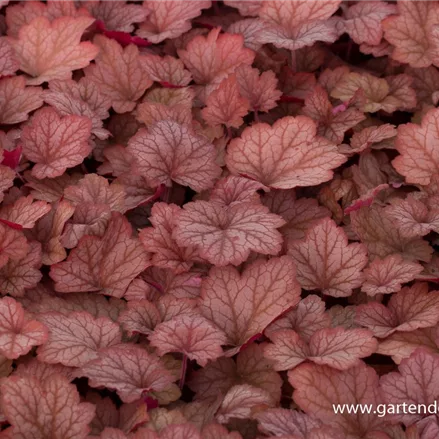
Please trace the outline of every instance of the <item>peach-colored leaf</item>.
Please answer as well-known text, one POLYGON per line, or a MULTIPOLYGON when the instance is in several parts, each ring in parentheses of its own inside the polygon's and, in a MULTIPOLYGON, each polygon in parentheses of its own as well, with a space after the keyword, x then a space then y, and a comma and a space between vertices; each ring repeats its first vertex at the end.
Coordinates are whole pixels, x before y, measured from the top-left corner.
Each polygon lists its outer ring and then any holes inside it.
POLYGON ((39 87, 26 87, 26 82, 24 76, 17 76, 13 77, 0 78, 0 124, 13 124, 22 122, 28 119, 28 113, 42 106, 44 102, 43 99, 43 90, 39 87))
POLYGON ((99 48, 89 42, 81 42, 82 33, 93 23, 94 19, 89 17, 61 17, 50 22, 47 18, 40 16, 20 28, 18 38, 8 38, 15 51, 17 59, 20 63, 20 69, 32 77, 28 80, 28 84, 37 85, 53 79, 71 79, 72 71, 86 67, 97 55, 99 48))
POLYGON ((62 292, 68 292, 95 291, 116 297, 122 297, 131 281, 148 266, 148 256, 139 241, 131 237, 132 233, 131 225, 121 214, 113 212, 111 220, 103 237, 87 236, 83 237, 79 244, 70 254, 67 260, 51 267, 50 275, 55 282, 55 290, 62 292))
POLYGON ((72 216, 75 209, 73 205, 65 200, 63 200, 54 204, 48 214, 39 219, 33 229, 27 231, 27 236, 38 241, 42 244, 42 248, 43 252, 42 259, 43 264, 48 265, 54 264, 63 260, 67 255, 66 251, 60 241, 63 230, 66 222, 72 216))
POLYGON ((78 370, 77 376, 88 376, 90 387, 97 387, 104 386, 108 388, 116 390, 123 402, 128 403, 136 401, 145 393, 152 391, 159 391, 164 390, 171 385, 176 378, 166 369, 164 364, 157 356, 150 354, 144 349, 137 345, 122 344, 103 349, 99 354, 99 358, 90 362, 78 370))
POLYGON ((24 235, 20 231, 7 226, 0 222, 0 267, 4 266, 9 260, 17 261, 21 259, 26 256, 29 250, 29 245, 24 235))
POLYGON ((236 203, 243 202, 252 202, 255 204, 260 204, 260 197, 257 191, 262 190, 266 191, 268 188, 258 182, 237 176, 229 176, 218 181, 215 186, 211 191, 209 200, 212 202, 222 204, 226 206, 236 203))
POLYGON ((149 12, 147 19, 140 26, 137 35, 147 39, 153 43, 157 44, 168 38, 176 38, 191 29, 191 24, 190 20, 200 15, 202 9, 208 9, 211 5, 211 0, 195 0, 187 2, 177 2, 170 0, 166 0, 158 2, 153 0, 146 0, 143 5, 149 12))
POLYGON ((75 385, 70 384, 66 378, 59 374, 55 374, 42 381, 33 376, 13 376, 6 379, 1 383, 1 403, 6 416, 12 427, 12 438, 17 439, 31 438, 40 439, 50 437, 54 439, 86 439, 90 430, 88 424, 93 419, 95 412, 93 404, 81 402, 80 396, 75 385))
POLYGON ((123 113, 131 111, 135 108, 136 102, 152 84, 152 82, 142 67, 139 61, 139 50, 134 44, 124 48, 115 41, 98 34, 93 41, 100 50, 94 64, 85 69, 85 75, 98 85, 101 93, 111 100, 112 106, 117 113, 123 113))
POLYGON ((346 131, 353 127, 365 119, 365 114, 354 108, 347 108, 343 111, 335 112, 325 89, 318 84, 312 92, 307 95, 305 99, 305 104, 303 108, 303 114, 311 118, 318 123, 318 134, 337 144, 342 143, 346 131))
POLYGON ((349 244, 347 235, 330 218, 325 218, 315 225, 308 231, 304 240, 291 242, 288 251, 296 263, 298 279, 302 287, 309 290, 318 289, 325 294, 337 297, 345 297, 351 295, 353 289, 361 286, 363 279, 361 271, 367 263, 367 250, 363 244, 355 243, 349 244))
POLYGON ((396 136, 397 132, 394 126, 389 124, 385 124, 378 126, 373 126, 367 127, 360 131, 353 134, 350 141, 350 145, 352 149, 352 152, 359 153, 372 145, 394 137, 396 136))
POLYGON ((236 77, 238 82, 240 95, 248 100, 250 104, 250 108, 255 111, 267 112, 275 107, 282 94, 277 88, 278 81, 274 72, 270 70, 260 74, 259 70, 252 68, 248 65, 240 65, 236 71, 236 77))
POLYGON ((298 333, 302 339, 308 342, 313 334, 318 330, 330 327, 331 323, 331 319, 328 313, 325 312, 325 304, 322 299, 315 295, 309 295, 298 303, 297 307, 277 319, 266 329, 265 334, 270 338, 272 333, 282 330, 287 330, 291 329, 298 333))
POLYGON ((5 76, 13 75, 18 69, 20 65, 15 55, 14 50, 9 41, 4 37, 0 37, 0 77, 5 76))
POLYGON ((64 189, 64 197, 74 205, 79 205, 83 203, 98 204, 108 205, 112 211, 115 211, 123 213, 125 210, 125 194, 124 187, 116 182, 110 183, 107 179, 96 174, 87 174, 79 181, 75 185, 69 186, 64 189))
POLYGON ((48 332, 45 326, 41 323, 35 320, 30 320, 26 318, 24 311, 20 303, 10 297, 0 298, 0 354, 10 359, 17 359, 19 356, 27 354, 34 346, 43 344, 47 340, 48 332))
MULTIPOLYGON (((385 375, 380 380, 380 385, 385 403, 397 404, 406 403, 407 405, 414 404, 422 404, 427 407, 435 402, 439 397, 439 389, 435 372, 439 366, 439 357, 424 350, 420 349, 412 354, 409 358, 403 360, 399 366, 399 370, 385 375)), ((394 419, 402 422, 407 426, 423 418, 425 414, 421 412, 417 413, 404 411, 404 413, 396 412, 394 419)))
POLYGON ((437 4, 433 2, 408 2, 400 1, 397 5, 399 15, 395 16, 389 17, 382 22, 385 39, 395 47, 391 55, 394 60, 404 63, 408 63, 413 67, 426 67, 439 62, 438 46, 439 42, 437 34, 435 31, 436 26, 439 21, 439 8, 437 4))
POLYGON ((295 268, 291 257, 284 256, 280 258, 273 258, 268 261, 257 261, 247 267, 241 275, 235 268, 229 266, 222 268, 215 267, 211 269, 208 277, 203 280, 200 307, 201 313, 226 333, 229 345, 240 347, 255 335, 260 333, 275 319, 298 302, 300 289, 295 277, 295 268))
POLYGON ((394 255, 390 255, 383 259, 375 258, 364 271, 365 281, 362 286, 362 291, 371 296, 379 294, 387 294, 400 291, 403 284, 414 280, 417 275, 423 271, 423 266, 415 262, 404 260, 399 254, 394 255))
POLYGON ((240 174, 256 180, 267 186, 282 189, 293 188, 297 186, 308 186, 317 185, 331 179, 333 174, 332 170, 346 161, 345 157, 338 153, 335 145, 327 140, 317 136, 317 127, 313 119, 303 116, 285 117, 276 121, 272 127, 264 123, 255 124, 250 127, 245 128, 240 138, 233 139, 228 146, 226 161, 228 168, 235 174, 240 174))
POLYGON ((190 129, 170 120, 155 123, 148 131, 142 129, 128 141, 128 151, 135 156, 139 172, 156 184, 164 184, 170 187, 172 181, 199 191, 206 189, 212 186, 215 179, 219 176, 221 169, 215 164, 216 152, 214 146, 205 138, 193 134, 190 129))
POLYGON ((26 197, 21 197, 12 204, 4 205, 0 208, 0 218, 1 218, 13 223, 18 224, 23 228, 32 228, 35 226, 35 222, 51 210, 51 205, 43 201, 34 201, 31 195, 26 197))
POLYGON ((91 133, 91 121, 87 118, 80 116, 68 116, 60 117, 54 108, 44 108, 35 113, 30 122, 23 130, 21 138, 23 143, 23 154, 30 160, 37 164, 32 169, 32 175, 40 179, 47 177, 53 178, 61 175, 69 168, 80 164, 91 151, 88 141, 91 133))
POLYGON ((212 29, 206 37, 201 35, 197 36, 190 41, 184 50, 178 50, 179 56, 192 74, 194 81, 198 84, 218 83, 229 74, 232 73, 242 64, 251 65, 254 59, 255 55, 253 51, 243 47, 244 40, 241 35, 233 34, 220 34, 220 28, 212 29))
POLYGON ((311 337, 308 344, 301 340, 296 332, 289 330, 283 330, 275 332, 269 336, 273 343, 267 344, 264 350, 264 354, 267 358, 275 361, 274 366, 275 370, 287 370, 292 369, 307 359, 321 365, 326 365, 339 370, 346 370, 358 364, 360 358, 364 358, 374 353, 377 347, 377 343, 370 331, 361 329, 346 329, 339 327, 337 328, 326 328, 316 331, 311 337))
POLYGON ((151 216, 149 219, 153 227, 149 227, 141 230, 139 234, 139 238, 148 252, 152 253, 152 265, 163 268, 170 268, 176 273, 189 271, 195 261, 200 259, 196 250, 192 247, 180 247, 172 237, 172 233, 177 223, 177 220, 181 212, 181 208, 174 204, 159 203, 155 203, 151 210, 151 216))
POLYGON ((383 258, 391 254, 397 253, 409 260, 420 260, 426 262, 430 261, 433 250, 428 244, 428 242, 418 238, 404 238, 396 227, 394 223, 386 214, 385 209, 373 205, 369 207, 363 207, 351 213, 352 228, 359 237, 362 243, 366 245, 371 258, 378 257, 383 258))
POLYGON ((424 185, 429 184, 433 175, 439 173, 439 152, 434 148, 435 140, 439 135, 439 109, 432 109, 423 117, 421 126, 410 123, 399 126, 395 144, 395 146, 400 155, 393 160, 392 164, 399 173, 403 175, 408 183, 414 183, 424 185))
POLYGON ((157 349, 157 353, 161 356, 170 352, 179 352, 187 355, 189 359, 194 360, 201 366, 206 366, 207 362, 214 360, 223 354, 221 345, 226 344, 226 334, 213 325, 206 319, 200 316, 181 315, 173 318, 156 326, 153 332, 149 337, 151 345, 157 349))
POLYGON ((206 106, 201 112, 202 117, 209 125, 214 126, 223 124, 227 127, 239 128, 243 123, 243 117, 249 112, 249 102, 246 98, 242 97, 239 91, 236 75, 232 74, 221 81, 218 88, 209 94, 206 100, 206 106))
POLYGON ((90 314, 86 312, 74 312, 66 316, 60 313, 51 313, 41 314, 38 318, 47 328, 49 332, 49 337, 42 347, 41 345, 37 351, 39 361, 55 364, 60 363, 66 366, 75 367, 81 367, 85 365, 90 361, 98 358, 101 349, 115 345, 121 342, 121 336, 119 325, 105 317, 95 318, 90 314))
POLYGON ((184 64, 181 60, 168 55, 161 57, 157 55, 146 53, 148 54, 142 54, 139 60, 142 67, 146 72, 149 78, 153 81, 166 84, 168 86, 187 86, 192 80, 190 72, 184 68, 184 64))
POLYGON ((383 338, 396 331, 407 332, 420 328, 432 327, 438 323, 439 319, 439 291, 434 291, 428 292, 428 284, 424 283, 416 283, 411 287, 405 287, 400 291, 391 296, 387 307, 377 302, 373 302, 357 306, 356 323, 370 329, 377 337, 383 338))
POLYGON ((360 44, 365 43, 371 45, 377 45, 381 42, 383 35, 383 30, 380 22, 388 16, 396 14, 397 10, 396 6, 382 1, 362 1, 348 8, 345 14, 345 24, 346 30, 355 43, 360 44))
POLYGON ((228 264, 238 265, 247 259, 251 250, 258 253, 275 255, 280 251, 282 243, 282 236, 276 229, 285 224, 284 220, 277 215, 273 214, 264 206, 246 202, 225 206, 215 203, 203 201, 197 201, 185 205, 177 220, 173 235, 179 245, 185 247, 191 246, 197 248, 201 257, 218 266, 224 266, 228 264))
POLYGON ((6 265, 0 268, 0 290, 2 295, 8 294, 15 297, 21 297, 25 295, 25 291, 28 289, 34 288, 42 278, 42 274, 40 270, 42 263, 42 255, 41 244, 35 241, 31 241, 29 244, 29 251, 23 258, 15 260, 9 260, 6 265))
POLYGON ((375 414, 358 412, 354 413, 343 412, 335 414, 333 404, 371 404, 375 406, 381 402, 378 385, 378 376, 374 369, 361 362, 356 366, 344 371, 338 371, 326 366, 303 364, 288 373, 289 382, 294 387, 293 398, 297 405, 307 414, 331 426, 341 429, 346 437, 366 437, 375 430, 379 430, 384 421, 375 414))

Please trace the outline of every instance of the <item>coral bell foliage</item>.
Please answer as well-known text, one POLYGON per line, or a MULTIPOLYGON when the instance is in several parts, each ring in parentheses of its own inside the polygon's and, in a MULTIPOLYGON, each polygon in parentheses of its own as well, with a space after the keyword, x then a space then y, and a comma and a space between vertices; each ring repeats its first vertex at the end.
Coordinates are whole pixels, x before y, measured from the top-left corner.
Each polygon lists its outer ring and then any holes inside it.
POLYGON ((154 1, 0 1, 0 439, 439 439, 439 422, 436 415, 416 407, 439 401, 439 134, 439 1, 242 0, 154 1), (335 404, 365 404, 366 409, 335 414, 335 404), (397 404, 416 404, 415 411, 394 410, 397 404))

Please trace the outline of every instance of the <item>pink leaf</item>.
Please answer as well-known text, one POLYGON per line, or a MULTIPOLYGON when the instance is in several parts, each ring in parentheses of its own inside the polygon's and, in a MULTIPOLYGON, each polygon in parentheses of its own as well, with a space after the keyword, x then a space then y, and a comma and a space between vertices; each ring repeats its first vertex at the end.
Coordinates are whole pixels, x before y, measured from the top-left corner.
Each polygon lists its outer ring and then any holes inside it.
POLYGON ((177 220, 174 236, 178 244, 184 247, 193 246, 198 248, 200 256, 206 259, 211 263, 220 266, 224 266, 228 264, 238 265, 247 259, 251 251, 266 254, 276 255, 281 250, 282 237, 276 229, 285 223, 279 216, 269 213, 266 207, 251 203, 236 203, 227 207, 219 204, 203 201, 197 201, 185 205, 177 220))
POLYGON ((155 183, 170 186, 172 181, 192 188, 198 192, 212 186, 213 182, 220 174, 220 169, 215 163, 216 152, 214 146, 204 138, 194 135, 188 128, 173 121, 168 120, 159 122, 152 126, 148 131, 141 129, 136 135, 131 138, 128 144, 128 151, 135 156, 139 172, 155 183))
POLYGON ((439 10, 438 5, 429 2, 423 3, 416 2, 412 3, 401 2, 397 4, 399 15, 386 18, 382 24, 384 31, 385 39, 395 47, 392 53, 392 58, 397 61, 410 64, 413 67, 429 67, 432 63, 436 64, 439 60, 437 51, 438 45, 438 40, 434 30, 439 18, 439 10))
POLYGON ((349 244, 347 237, 343 230, 337 227, 334 221, 327 218, 322 220, 307 232, 305 240, 292 242, 288 251, 296 263, 299 281, 302 287, 309 290, 318 289, 325 294, 337 297, 345 297, 351 295, 353 289, 359 287, 363 281, 361 271, 367 263, 367 252, 365 246, 357 243, 349 244))
POLYGON ((210 93, 206 100, 206 106, 201 112, 202 117, 209 125, 214 126, 223 124, 227 127, 239 128, 243 123, 243 117, 246 116, 249 110, 249 102, 246 98, 241 96, 238 86, 236 75, 232 74, 222 80, 217 89, 210 93))
POLYGON ((84 312, 76 312, 66 316, 59 313, 43 314, 39 316, 39 320, 49 329, 49 338, 37 351, 39 360, 48 363, 60 363, 66 366, 79 367, 86 365, 89 361, 97 359, 101 349, 115 345, 121 342, 121 334, 118 325, 114 323, 106 317, 102 317, 95 319, 91 314, 84 312))
POLYGON ((70 79, 73 71, 87 66, 96 56, 99 50, 96 46, 89 42, 81 42, 81 37, 85 30, 95 21, 88 17, 60 17, 51 22, 46 18, 42 16, 34 19, 27 25, 22 26, 19 31, 17 39, 8 38, 15 51, 17 59, 20 63, 20 69, 32 77, 28 80, 28 84, 37 85, 53 79, 70 79))
POLYGON ((124 49, 115 41, 99 35, 94 38, 94 42, 100 50, 98 55, 94 64, 85 69, 85 75, 98 85, 101 93, 111 100, 112 106, 117 113, 123 113, 131 111, 135 108, 136 102, 153 83, 142 68, 139 61, 139 51, 136 46, 130 45, 124 49))
POLYGON ((272 321, 297 303, 299 298, 300 290, 295 277, 295 268, 292 260, 288 256, 273 258, 267 262, 258 260, 246 268, 241 275, 231 266, 220 268, 215 267, 211 269, 209 275, 203 282, 200 303, 201 313, 227 334, 228 344, 238 348, 255 335, 262 332, 272 321))
POLYGON ((229 176, 220 180, 219 180, 211 191, 209 200, 215 203, 222 204, 226 206, 236 203, 243 202, 252 202, 255 204, 260 204, 260 198, 257 191, 262 190, 266 191, 268 188, 261 184, 252 180, 237 176, 229 176))
POLYGON ((417 263, 409 261, 405 261, 400 255, 390 255, 383 259, 376 258, 364 271, 365 281, 362 287, 362 291, 371 296, 379 294, 387 294, 400 291, 403 283, 411 282, 423 269, 421 265, 417 263))
POLYGON ((0 77, 5 76, 13 75, 18 69, 20 65, 15 55, 14 50, 9 41, 4 37, 0 37, 0 77))
POLYGON ((40 179, 47 177, 53 178, 61 175, 69 168, 80 164, 91 151, 88 141, 91 131, 91 123, 89 119, 81 116, 70 116, 60 117, 54 109, 50 108, 43 108, 34 115, 29 125, 24 128, 21 139, 23 143, 23 152, 25 156, 36 164, 32 170, 32 174, 36 177, 40 179))
POLYGON ((174 86, 187 86, 191 81, 191 75, 189 71, 184 68, 184 64, 181 60, 167 55, 162 57, 152 54, 143 54, 139 59, 141 66, 146 72, 150 79, 156 82, 171 84, 174 86))
POLYGON ((190 20, 201 14, 201 10, 211 7, 211 2, 207 0, 196 0, 189 2, 171 2, 169 1, 159 2, 148 0, 144 3, 144 7, 150 12, 145 22, 142 23, 137 33, 141 38, 146 38, 150 41, 155 44, 159 43, 168 38, 175 38, 188 31, 191 27, 190 20))
POLYGON ((26 197, 22 197, 15 201, 13 204, 5 205, 0 209, 0 217, 6 220, 19 225, 23 228, 33 228, 38 220, 50 211, 51 205, 43 201, 34 201, 31 195, 26 197))
POLYGON ((396 331, 412 331, 419 328, 431 327, 437 324, 439 320, 439 291, 428 292, 428 285, 425 283, 416 283, 411 287, 406 287, 391 297, 387 306, 374 302, 358 306, 356 320, 357 324, 368 327, 377 337, 385 337, 396 331))
POLYGON ((374 353, 377 347, 377 343, 370 331, 359 329, 355 329, 347 330, 343 328, 327 328, 316 331, 311 337, 307 346, 294 331, 284 330, 273 332, 270 337, 274 344, 269 344, 265 347, 264 354, 266 357, 275 361, 275 370, 287 370, 295 367, 307 359, 321 365, 327 365, 339 370, 346 370, 358 364, 358 360, 374 353))
POLYGON ((26 256, 29 250, 29 245, 26 239, 22 233, 18 230, 16 230, 5 225, 0 222, 0 267, 3 267, 9 261, 7 260, 17 261, 21 259, 26 256))
POLYGON ((381 41, 383 34, 381 23, 387 16, 396 14, 397 10, 395 5, 386 3, 381 1, 364 1, 351 6, 345 13, 346 20, 345 21, 346 30, 356 44, 366 43, 370 45, 378 45, 381 41))
POLYGON ((226 335, 221 331, 216 328, 207 320, 202 317, 186 315, 183 315, 159 324, 149 338, 152 346, 156 347, 159 355, 163 355, 169 352, 180 352, 189 357, 189 359, 197 361, 201 366, 205 366, 208 361, 214 360, 223 354, 221 345, 226 344, 226 335))
POLYGON ((40 381, 34 377, 23 377, 15 376, 5 379, 1 384, 1 403, 8 420, 12 425, 12 438, 36 438, 51 437, 55 439, 86 439, 90 430, 88 426, 94 415, 95 411, 92 404, 80 402, 80 396, 75 386, 70 384, 67 379, 56 373, 43 381, 40 381))
POLYGON ((28 113, 42 106, 43 104, 43 90, 39 87, 26 87, 26 82, 24 76, 17 76, 13 77, 8 77, 0 79, 0 124, 13 124, 24 121, 28 119, 28 113))
POLYGON ((123 402, 130 403, 138 399, 145 393, 151 391, 159 391, 164 390, 170 386, 175 379, 167 370, 159 358, 137 345, 123 344, 103 349, 100 353, 98 359, 90 362, 77 371, 77 376, 84 376, 88 377, 90 386, 95 387, 104 386, 116 390, 123 402))
MULTIPOLYGON (((393 404, 405 403, 408 405, 413 404, 424 404, 427 406, 436 401, 439 397, 439 392, 437 380, 435 372, 439 366, 439 357, 420 349, 413 353, 410 357, 402 361, 399 367, 399 372, 392 372, 382 377, 380 381, 380 385, 385 402, 393 404)), ((416 413, 397 413, 394 418, 402 422, 407 426, 421 419, 423 416, 422 412, 416 413)))
POLYGON ((10 359, 17 359, 19 356, 27 354, 34 346, 42 344, 47 340, 48 333, 46 327, 41 323, 35 320, 28 320, 21 305, 16 301, 10 297, 0 298, 0 314, 1 318, 0 329, 0 353, 10 359))
POLYGON ((55 290, 63 292, 95 291, 116 297, 122 297, 130 282, 142 271, 148 266, 148 256, 139 241, 132 238, 132 227, 123 216, 117 213, 113 213, 105 235, 101 238, 92 236, 85 236, 70 254, 67 260, 51 267, 50 275, 55 281, 55 290))
POLYGON ((8 294, 15 297, 20 297, 24 296, 27 289, 34 288, 42 278, 42 273, 39 271, 42 264, 42 255, 41 244, 35 241, 31 241, 29 244, 29 252, 23 258, 15 260, 9 260, 6 265, 0 268, 0 290, 2 295, 8 294))
POLYGON ((342 164, 347 159, 338 153, 335 145, 325 139, 316 136, 317 126, 310 118, 302 116, 295 117, 285 117, 276 121, 272 127, 261 123, 245 128, 240 138, 233 139, 229 144, 226 161, 228 168, 235 174, 240 174, 256 180, 267 186, 282 189, 293 188, 297 186, 307 186, 316 185, 331 179, 333 174, 331 170, 342 164))
POLYGON ((186 50, 179 50, 178 53, 183 62, 192 74, 194 81, 198 84, 218 83, 229 74, 234 72, 241 65, 251 65, 254 59, 255 55, 253 51, 243 47, 244 41, 242 35, 220 34, 220 28, 211 30, 207 37, 201 36, 197 36, 190 41, 186 47, 186 50))
POLYGON ((373 369, 362 362, 346 371, 337 371, 327 366, 318 366, 310 364, 303 364, 288 373, 289 382, 295 389, 293 396, 295 402, 304 412, 325 423, 342 430, 347 437, 360 437, 378 429, 384 421, 375 414, 361 413, 358 409, 357 413, 350 413, 346 410, 342 413, 335 414, 333 404, 371 404, 375 406, 381 402, 378 386, 378 376, 373 369))

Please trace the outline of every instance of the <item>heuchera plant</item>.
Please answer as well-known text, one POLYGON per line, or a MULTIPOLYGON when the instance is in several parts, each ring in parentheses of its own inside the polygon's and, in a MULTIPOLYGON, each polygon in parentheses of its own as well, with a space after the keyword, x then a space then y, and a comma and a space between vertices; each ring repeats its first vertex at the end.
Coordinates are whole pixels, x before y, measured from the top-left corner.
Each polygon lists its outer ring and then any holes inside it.
POLYGON ((373 413, 379 404, 433 404, 439 401, 439 111, 439 1, 252 0, 194 1, 0 1, 0 439, 439 439, 439 417, 427 412, 373 413), (373 409, 334 413, 334 404, 364 404, 373 409))

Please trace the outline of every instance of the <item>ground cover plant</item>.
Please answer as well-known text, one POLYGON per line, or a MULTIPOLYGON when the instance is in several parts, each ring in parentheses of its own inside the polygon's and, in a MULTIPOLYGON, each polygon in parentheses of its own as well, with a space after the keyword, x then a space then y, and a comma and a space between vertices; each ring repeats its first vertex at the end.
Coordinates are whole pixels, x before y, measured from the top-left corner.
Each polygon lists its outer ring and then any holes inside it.
POLYGON ((439 423, 436 414, 419 410, 395 412, 395 404, 433 404, 439 400, 439 113, 439 2, 310 0, 222 1, 0 1, 0 439, 438 439, 439 423), (333 404, 364 404, 371 412, 334 413, 333 404))

